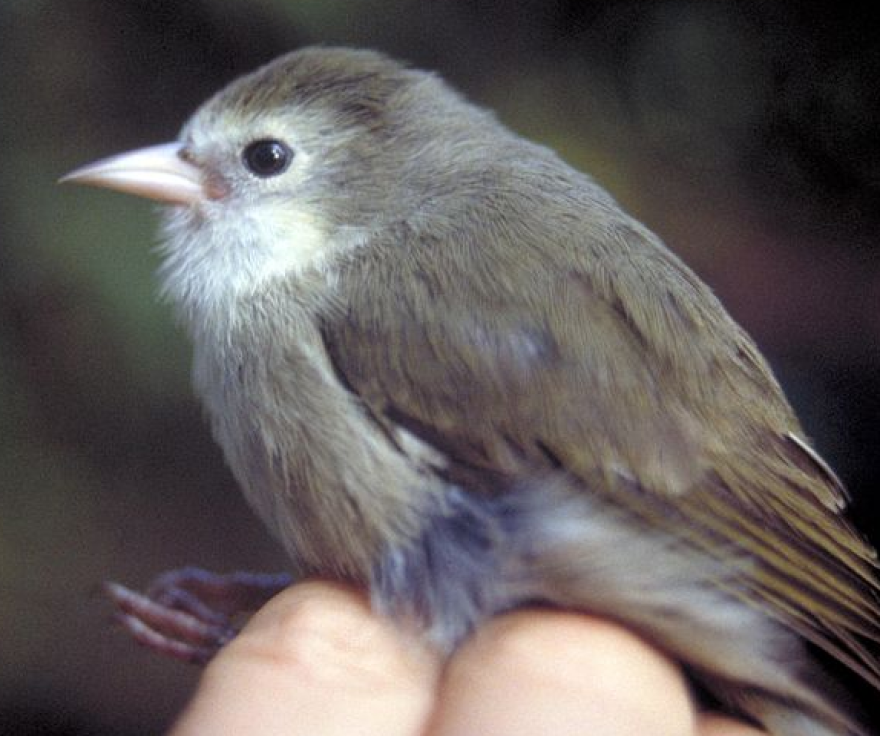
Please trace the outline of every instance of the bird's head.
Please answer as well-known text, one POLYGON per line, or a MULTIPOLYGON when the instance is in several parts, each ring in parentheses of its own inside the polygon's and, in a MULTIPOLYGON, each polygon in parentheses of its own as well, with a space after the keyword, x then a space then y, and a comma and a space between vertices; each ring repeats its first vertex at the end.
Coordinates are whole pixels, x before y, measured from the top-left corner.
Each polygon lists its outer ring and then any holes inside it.
POLYGON ((466 160, 465 150, 479 151, 479 131, 494 127, 491 116, 469 105, 434 75, 411 69, 376 53, 337 48, 308 48, 289 54, 235 81, 209 100, 186 122, 177 141, 118 155, 77 169, 61 180, 110 188, 166 202, 163 280, 167 294, 187 307, 215 291, 226 296, 255 288, 272 276, 328 267, 335 256, 367 241, 373 232, 428 208, 446 189, 452 161, 466 160))

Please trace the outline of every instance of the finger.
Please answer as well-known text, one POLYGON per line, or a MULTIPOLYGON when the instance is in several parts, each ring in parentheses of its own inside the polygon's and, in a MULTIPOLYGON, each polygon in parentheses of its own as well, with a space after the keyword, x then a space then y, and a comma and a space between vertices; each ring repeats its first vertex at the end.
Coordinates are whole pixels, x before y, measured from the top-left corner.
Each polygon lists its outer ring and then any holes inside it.
POLYGON ((247 733, 255 736, 272 735, 349 736, 354 733, 365 736, 414 736, 421 733, 431 712, 441 659, 414 638, 403 635, 391 623, 373 614, 363 596, 341 586, 325 583, 304 583, 285 590, 259 611, 242 631, 207 667, 195 697, 172 731, 172 736, 192 736, 208 733, 247 733))
POLYGON ((704 714, 698 718, 697 736, 768 736, 765 732, 732 720, 728 718, 712 714, 704 714))
POLYGON ((535 610, 512 613, 494 620, 475 635, 452 660, 442 679, 437 710, 427 733, 431 736, 535 736, 550 736, 588 733, 592 736, 619 736, 623 734, 651 734, 655 736, 683 736, 694 733, 695 714, 683 676, 668 660, 631 633, 611 623, 582 615, 535 610))

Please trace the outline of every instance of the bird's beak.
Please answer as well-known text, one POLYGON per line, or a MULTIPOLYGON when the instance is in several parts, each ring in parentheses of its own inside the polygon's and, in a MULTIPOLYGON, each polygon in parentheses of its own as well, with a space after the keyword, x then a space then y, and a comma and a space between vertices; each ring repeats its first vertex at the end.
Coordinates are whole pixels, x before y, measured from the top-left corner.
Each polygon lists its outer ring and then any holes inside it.
POLYGON ((107 188, 177 205, 191 205, 206 198, 202 171, 196 166, 186 161, 181 155, 184 146, 180 143, 174 142, 140 149, 114 156, 81 167, 59 179, 60 183, 72 182, 107 188))

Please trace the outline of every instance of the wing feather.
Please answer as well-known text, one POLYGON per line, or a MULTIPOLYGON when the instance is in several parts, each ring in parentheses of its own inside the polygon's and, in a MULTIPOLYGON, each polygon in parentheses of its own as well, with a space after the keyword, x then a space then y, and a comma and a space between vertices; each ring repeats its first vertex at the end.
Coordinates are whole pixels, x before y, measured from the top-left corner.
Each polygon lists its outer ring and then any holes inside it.
POLYGON ((753 343, 729 317, 712 293, 647 231, 622 215, 607 218, 600 232, 589 223, 520 223, 516 231, 482 227, 492 213, 462 212, 463 227, 426 237, 409 223, 353 257, 338 271, 344 308, 327 316, 322 330, 331 359, 374 416, 409 430, 446 456, 448 477, 474 492, 499 493, 511 482, 556 468, 582 479, 584 492, 612 494, 657 527, 683 538, 713 558, 743 553, 748 560, 736 592, 832 654, 880 689, 880 665, 866 643, 880 639, 876 554, 840 515, 846 496, 838 479, 807 442, 773 375, 753 343), (547 241, 542 248, 533 247, 538 234, 547 241))

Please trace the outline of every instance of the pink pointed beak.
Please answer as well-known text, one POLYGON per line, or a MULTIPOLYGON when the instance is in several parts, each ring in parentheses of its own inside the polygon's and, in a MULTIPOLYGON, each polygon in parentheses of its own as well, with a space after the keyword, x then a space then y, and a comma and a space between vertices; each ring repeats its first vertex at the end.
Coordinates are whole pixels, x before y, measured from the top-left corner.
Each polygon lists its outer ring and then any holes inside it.
POLYGON ((201 169, 181 157, 184 145, 174 142, 145 148, 117 155, 80 167, 61 178, 60 183, 72 182, 107 188, 177 205, 191 205, 207 198, 201 169))

